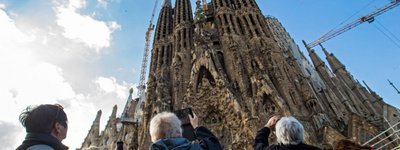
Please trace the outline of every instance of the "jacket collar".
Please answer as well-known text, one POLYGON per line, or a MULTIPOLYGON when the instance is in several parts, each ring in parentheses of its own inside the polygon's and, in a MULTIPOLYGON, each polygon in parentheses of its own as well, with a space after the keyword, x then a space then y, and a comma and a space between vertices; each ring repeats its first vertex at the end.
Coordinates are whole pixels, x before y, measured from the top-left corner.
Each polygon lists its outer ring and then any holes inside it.
POLYGON ((58 139, 53 136, 49 134, 39 133, 27 133, 27 134, 24 141, 23 142, 17 149, 18 150, 24 150, 29 147, 34 145, 43 144, 47 145, 55 149, 56 150, 67 150, 68 148, 68 147, 62 144, 58 139))

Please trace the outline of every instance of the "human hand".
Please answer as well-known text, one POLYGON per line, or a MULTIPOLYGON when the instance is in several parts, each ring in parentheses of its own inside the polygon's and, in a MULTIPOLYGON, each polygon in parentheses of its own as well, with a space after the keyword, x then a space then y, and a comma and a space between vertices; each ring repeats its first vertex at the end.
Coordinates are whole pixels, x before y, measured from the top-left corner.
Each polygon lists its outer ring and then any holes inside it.
POLYGON ((192 118, 192 115, 188 114, 190 121, 191 124, 193 128, 199 127, 198 126, 198 118, 194 112, 192 112, 193 116, 192 118))
POLYGON ((278 116, 274 116, 270 118, 265 126, 266 127, 270 129, 276 128, 275 127, 276 123, 280 120, 280 117, 278 116))

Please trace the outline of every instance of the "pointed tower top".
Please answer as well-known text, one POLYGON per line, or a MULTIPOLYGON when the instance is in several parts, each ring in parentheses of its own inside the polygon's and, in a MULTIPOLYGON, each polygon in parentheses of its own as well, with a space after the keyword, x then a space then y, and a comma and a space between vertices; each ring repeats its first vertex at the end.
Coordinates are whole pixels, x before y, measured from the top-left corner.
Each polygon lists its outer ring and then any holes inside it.
POLYGON ((171 4, 171 0, 164 0, 162 6, 163 7, 168 7, 173 6, 171 4))
POLYGON ((362 81, 370 93, 371 93, 375 92, 369 87, 365 81, 362 81))
POLYGON ((97 113, 96 117, 94 122, 95 122, 99 123, 100 121, 101 116, 102 112, 100 109, 97 113))
POLYGON ((324 47, 323 47, 321 43, 319 43, 319 44, 323 51, 327 58, 330 54, 324 47))
POLYGON ((307 44, 303 39, 302 41, 303 43, 309 53, 309 54, 313 52, 313 50, 307 46, 307 44))
POLYGON ((116 116, 117 109, 117 105, 114 105, 112 112, 112 113, 111 117, 115 118, 116 116))
POLYGON ((133 88, 130 88, 129 93, 132 94, 133 92, 133 88))
POLYGON ((129 93, 129 95, 127 101, 128 101, 132 100, 133 88, 130 88, 129 93))
POLYGON ((325 67, 325 62, 323 61, 322 60, 315 51, 315 50, 308 47, 306 42, 303 39, 303 42, 308 52, 312 62, 313 63, 315 68, 321 67, 325 67))
POLYGON ((347 72, 345 65, 342 63, 341 62, 338 58, 335 57, 333 53, 329 53, 321 44, 319 44, 324 52, 326 56, 326 60, 327 59, 330 66, 334 73, 336 73, 337 70, 342 69, 346 71, 347 72))

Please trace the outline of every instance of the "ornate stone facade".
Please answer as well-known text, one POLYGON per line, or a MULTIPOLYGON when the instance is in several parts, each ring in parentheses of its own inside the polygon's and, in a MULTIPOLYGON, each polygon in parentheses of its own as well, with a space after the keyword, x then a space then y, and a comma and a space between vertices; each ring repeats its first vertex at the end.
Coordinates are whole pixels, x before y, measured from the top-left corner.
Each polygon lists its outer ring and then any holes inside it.
MULTIPOLYGON (((313 49, 308 49, 311 63, 306 58, 277 19, 273 17, 264 17, 254 0, 212 0, 205 11, 198 1, 194 20, 190 0, 176 0, 174 9, 170 0, 164 0, 157 24, 154 40, 142 123, 124 122, 121 126, 117 126, 118 118, 115 117, 115 107, 109 122, 104 131, 100 135, 98 124, 101 111, 97 116, 91 129, 81 148, 85 149, 94 146, 104 149, 114 149, 116 141, 123 140, 127 149, 147 149, 151 143, 148 129, 150 118, 161 111, 171 111, 191 106, 200 119, 200 124, 208 127, 217 135, 225 149, 252 149, 252 142, 258 129, 265 125, 269 118, 274 115, 291 115, 299 119, 304 125, 306 132, 306 142, 320 147, 330 149, 333 141, 344 138, 348 138, 359 143, 363 143, 400 120, 399 110, 387 104, 372 90, 361 85, 335 56, 323 48, 330 68, 326 66, 324 61, 317 55, 313 49)), ((134 107, 128 107, 129 116, 133 116, 134 107)))

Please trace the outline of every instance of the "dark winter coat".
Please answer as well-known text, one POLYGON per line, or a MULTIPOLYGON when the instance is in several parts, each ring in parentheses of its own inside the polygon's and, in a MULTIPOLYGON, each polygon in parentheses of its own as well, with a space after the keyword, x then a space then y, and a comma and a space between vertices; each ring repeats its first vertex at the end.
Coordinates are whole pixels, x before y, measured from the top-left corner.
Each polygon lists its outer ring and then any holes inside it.
POLYGON ((268 138, 271 132, 269 128, 265 127, 261 129, 257 132, 257 133, 254 144, 253 146, 254 150, 321 150, 320 148, 309 145, 302 143, 296 145, 288 144, 290 145, 277 144, 269 145, 268 138))
POLYGON ((23 142, 16 150, 24 150, 39 149, 48 148, 50 147, 55 150, 67 150, 68 148, 68 147, 64 145, 57 139, 53 136, 49 134, 35 133, 28 133, 26 136, 24 141, 23 142))
POLYGON ((222 150, 222 148, 217 138, 213 135, 211 131, 204 127, 199 126, 201 127, 197 127, 194 131, 196 138, 201 142, 197 143, 192 143, 188 140, 187 139, 182 137, 174 138, 168 138, 160 139, 154 142, 150 147, 151 150, 222 150))

